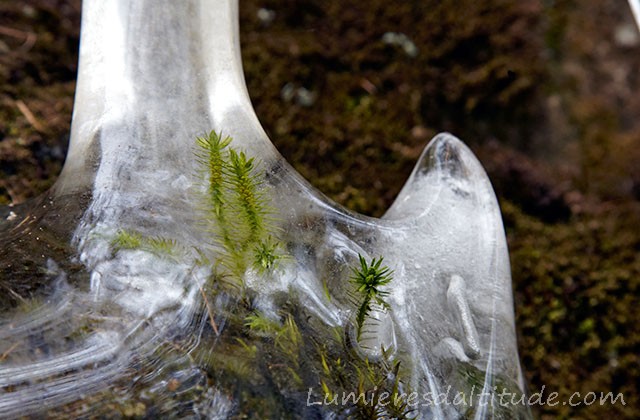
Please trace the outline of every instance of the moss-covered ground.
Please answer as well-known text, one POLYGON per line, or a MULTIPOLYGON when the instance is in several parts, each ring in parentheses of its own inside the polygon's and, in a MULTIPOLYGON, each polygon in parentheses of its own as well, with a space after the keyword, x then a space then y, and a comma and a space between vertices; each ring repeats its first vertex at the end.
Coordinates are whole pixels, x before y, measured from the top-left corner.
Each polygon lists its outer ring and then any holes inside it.
MULTIPOLYGON (((501 204, 510 247, 520 351, 530 392, 560 393, 559 401, 566 401, 574 392, 623 393, 626 404, 541 405, 536 412, 541 418, 639 418, 640 339, 639 310, 640 256, 640 68, 640 39, 625 1, 459 0, 455 1, 247 0, 241 1, 241 32, 246 79, 258 116, 278 149, 306 178, 333 199, 354 210, 378 216, 390 205, 432 134, 449 130, 467 142, 485 165, 501 204)), ((22 202, 46 190, 54 181, 64 159, 72 110, 81 6, 79 0, 1 1, 0 6, 0 205, 22 202)))

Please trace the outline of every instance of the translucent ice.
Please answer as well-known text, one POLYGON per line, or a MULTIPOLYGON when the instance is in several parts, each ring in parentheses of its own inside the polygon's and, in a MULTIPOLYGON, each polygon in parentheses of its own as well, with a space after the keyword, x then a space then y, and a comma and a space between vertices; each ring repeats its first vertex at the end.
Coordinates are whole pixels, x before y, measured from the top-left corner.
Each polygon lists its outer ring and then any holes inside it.
POLYGON ((237 2, 224 0, 86 0, 84 6, 78 81, 68 158, 59 181, 47 195, 27 205, 7 210, 0 228, 3 297, 0 326, 0 417, 46 414, 55 417, 90 415, 197 417, 330 418, 372 414, 432 418, 528 418, 528 407, 490 404, 498 393, 523 394, 516 342, 508 256, 498 205, 486 174, 471 152, 455 137, 443 133, 431 141, 394 204, 380 220, 355 214, 331 202, 297 174, 275 150, 256 119, 245 86, 239 57, 237 2), (195 146, 196 136, 208 136, 212 130, 234 138, 221 149, 220 202, 213 201, 213 157, 195 146), (354 281, 360 260, 371 263, 381 256, 393 279, 368 296, 354 281), (256 185, 239 193, 242 176, 236 171, 245 153, 248 179, 256 185), (367 299, 371 300, 361 324, 356 320, 367 299), (250 209, 248 194, 262 199, 250 209), (353 399, 332 400, 353 392, 353 399))
POLYGON ((640 30, 640 0, 628 0, 631 9, 637 25, 640 30))

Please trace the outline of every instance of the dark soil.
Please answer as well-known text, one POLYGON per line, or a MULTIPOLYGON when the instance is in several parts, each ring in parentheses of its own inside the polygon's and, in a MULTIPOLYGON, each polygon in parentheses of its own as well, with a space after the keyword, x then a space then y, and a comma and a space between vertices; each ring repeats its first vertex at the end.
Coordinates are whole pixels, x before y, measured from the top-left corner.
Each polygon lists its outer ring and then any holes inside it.
MULTIPOLYGON (((523 365, 531 392, 560 393, 559 401, 566 401, 574 392, 623 393, 626 404, 562 405, 536 407, 541 418, 639 418, 640 336, 638 303, 640 276, 640 82, 640 37, 625 2, 608 0, 542 2, 533 0, 383 1, 245 0, 241 1, 241 28, 246 77, 257 114, 278 149, 306 178, 333 199, 354 210, 379 217, 391 203, 430 137, 440 131, 450 131, 467 142, 485 165, 501 203, 510 246, 517 319, 523 365), (416 46, 416 52, 383 42, 385 33, 402 33, 416 46), (272 21, 259 19, 259 8, 274 12, 272 21)), ((48 189, 60 171, 67 146, 73 100, 81 7, 79 0, 0 1, 0 204, 20 203, 48 189)))

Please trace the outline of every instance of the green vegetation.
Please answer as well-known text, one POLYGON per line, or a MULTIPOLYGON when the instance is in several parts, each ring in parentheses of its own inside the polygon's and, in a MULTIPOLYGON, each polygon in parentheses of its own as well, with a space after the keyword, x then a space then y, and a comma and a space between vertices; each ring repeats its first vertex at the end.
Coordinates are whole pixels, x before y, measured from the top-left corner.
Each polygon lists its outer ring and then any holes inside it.
POLYGON ((357 340, 360 341, 363 326, 365 322, 370 316, 373 309, 373 304, 377 304, 384 309, 389 309, 389 305, 383 298, 387 296, 390 292, 379 289, 389 284, 392 280, 392 271, 386 266, 380 267, 384 257, 381 257, 377 260, 374 258, 369 265, 363 256, 359 254, 360 267, 352 269, 353 275, 350 280, 356 287, 356 291, 359 296, 358 308, 356 314, 356 332, 357 340))
POLYGON ((263 180, 258 161, 235 149, 231 145, 232 139, 211 131, 208 136, 196 138, 200 150, 197 155, 200 163, 206 173, 207 181, 207 190, 205 210, 212 231, 215 237, 215 242, 223 251, 220 260, 221 264, 241 283, 246 270, 251 267, 262 273, 273 269, 281 257, 278 242, 274 239, 278 234, 271 216, 272 211, 267 204, 263 180))
POLYGON ((463 419, 473 419, 487 404, 493 404, 492 419, 509 420, 530 419, 527 406, 521 403, 525 397, 519 389, 518 385, 503 376, 492 376, 488 378, 484 371, 469 363, 459 362, 454 366, 448 379, 449 383, 459 391, 459 408, 463 419), (485 402, 480 400, 486 398, 485 402), (484 398, 480 396, 484 393, 484 398))
POLYGON ((174 256, 178 246, 175 240, 158 236, 154 237, 146 237, 137 232, 120 229, 112 240, 111 244, 115 251, 139 249, 165 256, 174 256))
MULTIPOLYGON (((228 324, 220 333, 212 320, 211 324, 224 343, 236 343, 217 345, 216 356, 209 355, 208 370, 212 376, 235 391, 248 415, 254 404, 255 390, 264 381, 275 384, 282 396, 314 388, 314 396, 322 400, 338 393, 367 396, 366 401, 354 399, 353 404, 334 408, 359 418, 377 418, 391 414, 397 418, 407 418, 411 410, 398 395, 405 388, 400 379, 400 361, 391 362, 388 353, 379 361, 373 362, 352 352, 344 353, 346 332, 341 328, 317 327, 313 321, 315 316, 305 313, 295 295, 287 296, 287 303, 278 315, 262 313, 254 310, 253 294, 244 289, 243 277, 247 269, 251 268, 262 274, 273 269, 282 257, 272 212, 269 208, 260 171, 260 162, 233 148, 231 139, 212 132, 206 137, 197 138, 198 158, 207 177, 205 208, 222 262, 204 296, 207 302, 213 300, 222 287, 236 302, 233 310, 222 314, 228 324), (233 289, 223 288, 221 280, 232 277, 242 287, 233 289), (386 407, 379 402, 382 391, 392 395, 394 402, 386 407), (260 366, 273 366, 265 372, 260 366)), ((356 287, 354 298, 358 338, 375 305, 390 309, 384 298, 389 293, 381 288, 391 283, 391 270, 382 265, 383 257, 368 262, 360 255, 358 267, 354 267, 351 281, 356 287)), ((278 412, 278 394, 258 392, 261 406, 271 407, 278 412)), ((201 261, 206 264, 212 259, 201 256, 201 261)), ((327 299, 331 300, 331 291, 325 288, 327 299)))
MULTIPOLYGON (((211 279, 200 288, 211 328, 202 338, 216 340, 213 353, 208 351, 209 346, 199 346, 192 360, 198 360, 217 386, 230 390, 246 415, 258 412, 255 406, 266 407, 276 416, 282 415, 289 404, 301 404, 300 398, 286 397, 313 389, 313 397, 322 400, 338 395, 354 394, 353 400, 346 403, 328 407, 350 417, 367 419, 390 418, 409 418, 412 411, 402 393, 407 391, 402 379, 399 360, 393 360, 384 348, 381 360, 372 361, 354 351, 344 351, 354 345, 346 339, 348 335, 343 327, 329 327, 317 322, 316 315, 308 313, 294 294, 286 294, 286 301, 277 313, 263 313, 254 309, 256 304, 255 292, 247 288, 244 279, 248 269, 252 269, 261 274, 271 273, 282 258, 274 214, 269 205, 259 161, 232 147, 232 139, 212 131, 208 136, 197 138, 197 154, 206 182, 203 210, 204 222, 212 235, 212 249, 196 249, 198 264, 212 267, 211 279), (213 304, 222 294, 229 303, 224 305, 213 304), (274 384, 278 392, 273 392, 266 384, 274 384), (224 321, 224 328, 219 327, 216 318, 224 321)), ((382 257, 368 261, 359 255, 359 267, 352 267, 353 275, 350 281, 355 286, 353 308, 356 320, 357 340, 361 335, 363 326, 377 306, 389 310, 389 305, 384 299, 389 293, 383 289, 392 281, 392 272, 383 263, 382 257)), ((175 240, 162 237, 147 237, 138 232, 120 229, 111 241, 114 251, 138 249, 169 257, 174 256, 178 245, 175 240)), ((331 290, 325 287, 326 298, 331 300, 331 290)))
POLYGON ((111 243, 115 250, 126 249, 137 249, 141 248, 143 240, 142 236, 139 233, 126 231, 121 229, 117 232, 116 236, 111 243))
POLYGON ((254 256, 253 267, 262 273, 273 269, 276 263, 281 257, 279 253, 279 243, 273 240, 272 236, 268 236, 265 240, 259 243, 254 250, 254 256))
POLYGON ((326 345, 318 348, 321 364, 321 387, 324 401, 348 401, 341 408, 345 413, 349 413, 349 418, 362 419, 407 419, 414 418, 415 401, 410 401, 411 390, 402 378, 407 372, 401 369, 400 360, 393 361, 391 357, 386 351, 380 361, 373 362, 366 358, 354 358, 350 355, 346 361, 339 357, 332 359, 326 355, 330 353, 326 345))
MULTIPOLYGON (((425 144, 435 132, 447 129, 473 145, 497 190, 502 205, 509 238, 521 356, 530 391, 542 386, 565 395, 574 391, 607 390, 626 393, 627 405, 546 406, 539 414, 545 418, 640 418, 637 384, 640 362, 637 295, 640 276, 638 185, 638 78, 624 76, 627 69, 637 68, 638 55, 629 53, 633 48, 616 46, 616 32, 628 24, 628 11, 615 2, 552 1, 540 3, 495 1, 399 3, 377 0, 365 3, 308 1, 308 7, 288 7, 281 1, 245 0, 240 5, 243 64, 251 97, 263 125, 284 157, 323 192, 350 209, 380 216, 394 199, 425 144), (419 56, 410 60, 397 50, 387 50, 379 39, 384 31, 405 32, 420 48, 419 56), (315 104, 308 108, 280 99, 281 88, 290 81, 319 93, 315 104), (544 187, 558 193, 570 216, 546 218, 548 197, 536 195, 544 187), (265 6, 277 11, 277 18, 268 25, 258 19, 257 11, 265 6), (545 163, 559 164, 545 187, 536 180, 546 172, 545 163), (511 159, 503 152, 523 148, 530 161, 519 155, 511 159), (611 113, 620 126, 608 127, 611 113)), ((0 111, 0 204, 21 202, 47 190, 60 170, 68 137, 73 98, 81 1, 64 0, 54 9, 48 0, 5 3, 0 24, 24 31, 24 38, 2 35, 0 111), (20 98, 46 130, 39 132, 15 104, 20 98), (27 44, 29 34, 38 36, 35 45, 27 44)), ((17 306, 15 295, 27 298, 49 283, 37 281, 42 261, 25 257, 51 254, 40 233, 40 242, 2 244, 10 265, 0 267, 2 308, 17 306)), ((231 280, 221 267, 214 277, 218 285, 231 280)), ((229 356, 243 348, 237 345, 220 350, 229 356)), ((72 251, 61 253, 57 261, 71 261, 72 251)), ((118 390, 123 395, 132 384, 126 380, 118 390)), ((79 266, 63 267, 68 274, 80 271, 79 266)), ((98 399, 113 398, 111 389, 98 399)), ((77 417, 74 410, 61 418, 77 417)), ((264 403, 258 412, 270 413, 264 403)))

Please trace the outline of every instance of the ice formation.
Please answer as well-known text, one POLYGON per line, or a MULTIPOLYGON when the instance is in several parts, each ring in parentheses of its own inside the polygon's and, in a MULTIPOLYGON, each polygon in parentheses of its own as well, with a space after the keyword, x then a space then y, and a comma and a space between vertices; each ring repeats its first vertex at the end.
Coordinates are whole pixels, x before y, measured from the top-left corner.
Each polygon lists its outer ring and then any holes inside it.
POLYGON ((638 28, 640 28, 640 0, 628 0, 630 7, 632 11, 632 15, 633 15, 638 28))
MULTIPOLYGON (((508 254, 499 208, 487 175, 467 147, 450 134, 439 134, 429 143, 406 185, 388 212, 380 220, 355 214, 331 202, 297 174, 274 149, 255 116, 244 83, 239 52, 237 2, 230 0, 84 0, 78 82, 67 163, 55 187, 37 202, 10 209, 0 227, 4 288, 19 296, 6 300, 0 320, 0 418, 46 414, 53 417, 110 414, 129 416, 221 418, 240 416, 323 418, 349 417, 368 406, 320 404, 330 391, 361 391, 374 398, 376 385, 418 396, 398 410, 422 418, 528 418, 526 406, 499 406, 491 401, 501 389, 519 395, 524 391, 517 352, 508 254), (211 279, 225 280, 219 261, 224 250, 212 236, 216 223, 206 219, 201 198, 206 194, 206 178, 194 152, 195 138, 213 130, 233 137, 233 147, 256 159, 276 238, 284 256, 274 269, 266 273, 248 267, 241 277, 242 290, 212 289, 211 279), (373 305, 359 340, 354 335, 355 299, 351 277, 361 255, 366 261, 383 256, 394 278, 385 290, 387 307, 373 305), (118 247, 115 238, 135 231, 130 245, 118 247), (452 401, 457 392, 478 401, 452 401)), ((392 416, 392 408, 378 404, 373 412, 392 416)))

